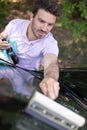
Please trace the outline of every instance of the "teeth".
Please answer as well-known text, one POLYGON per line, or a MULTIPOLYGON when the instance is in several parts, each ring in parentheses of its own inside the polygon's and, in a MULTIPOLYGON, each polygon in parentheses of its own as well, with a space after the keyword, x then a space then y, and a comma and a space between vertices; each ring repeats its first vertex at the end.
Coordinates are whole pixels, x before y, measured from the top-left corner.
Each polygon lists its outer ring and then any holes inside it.
MULTIPOLYGON (((56 102, 44 95, 38 92, 35 92, 30 101, 26 109, 27 114, 30 109, 33 113, 33 116, 35 112, 36 113, 38 114, 37 119, 40 115, 43 119, 44 118, 52 122, 49 124, 54 124, 52 123, 65 127, 63 128, 67 128, 67 130, 73 130, 82 126, 85 124, 85 118, 72 111, 67 108, 56 102)), ((31 115, 31 112, 30 113, 31 115)))

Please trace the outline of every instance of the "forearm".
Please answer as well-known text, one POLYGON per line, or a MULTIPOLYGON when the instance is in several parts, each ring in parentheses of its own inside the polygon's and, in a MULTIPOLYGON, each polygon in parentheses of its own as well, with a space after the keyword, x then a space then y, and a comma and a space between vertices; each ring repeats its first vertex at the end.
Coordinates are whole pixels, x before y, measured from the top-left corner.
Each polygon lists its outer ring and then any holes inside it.
POLYGON ((58 80, 59 78, 59 72, 58 61, 58 57, 56 55, 52 54, 46 54, 44 57, 43 61, 43 65, 42 63, 44 70, 44 77, 42 81, 40 83, 40 87, 43 93, 47 96, 53 99, 57 98, 58 97, 60 88, 58 80))
POLYGON ((54 64, 50 64, 44 71, 44 77, 49 77, 55 79, 57 82, 59 78, 59 68, 57 63, 52 63, 54 64))

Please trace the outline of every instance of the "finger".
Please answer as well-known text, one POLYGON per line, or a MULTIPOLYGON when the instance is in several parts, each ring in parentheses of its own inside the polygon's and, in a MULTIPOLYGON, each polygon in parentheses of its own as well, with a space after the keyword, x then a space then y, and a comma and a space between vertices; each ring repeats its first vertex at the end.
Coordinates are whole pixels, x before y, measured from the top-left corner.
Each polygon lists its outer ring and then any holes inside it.
POLYGON ((46 95, 47 95, 47 91, 48 93, 47 88, 47 87, 45 83, 40 83, 40 88, 42 92, 46 95))
POLYGON ((9 46, 5 45, 6 46, 0 46, 0 48, 1 50, 10 48, 10 44, 9 46))
POLYGON ((0 39, 6 38, 7 39, 8 38, 8 34, 7 34, 3 31, 4 32, 0 33, 0 39))
POLYGON ((11 44, 9 44, 5 41, 1 41, 0 39, 0 49, 7 49, 11 47, 11 44))
POLYGON ((55 82, 53 88, 54 93, 56 98, 58 97, 59 93, 60 87, 58 82, 55 82))
POLYGON ((53 86, 51 84, 49 88, 48 86, 48 97, 49 97, 54 100, 56 97, 55 93, 54 92, 53 86))
POLYGON ((4 44, 0 44, 0 46, 5 47, 10 47, 11 45, 12 44, 2 43, 4 44))
POLYGON ((2 41, 4 40, 0 39, 0 44, 8 44, 8 42, 6 41, 2 41))
POLYGON ((60 88, 59 85, 58 81, 57 83, 56 81, 54 84, 50 85, 48 92, 48 96, 54 100, 55 99, 58 97, 60 88))

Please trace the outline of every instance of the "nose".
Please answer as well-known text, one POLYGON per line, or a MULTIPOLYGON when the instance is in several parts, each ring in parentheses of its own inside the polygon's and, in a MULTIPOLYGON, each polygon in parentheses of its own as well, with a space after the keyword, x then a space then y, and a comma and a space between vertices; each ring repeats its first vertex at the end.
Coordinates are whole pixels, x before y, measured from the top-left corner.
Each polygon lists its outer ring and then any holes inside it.
POLYGON ((48 29, 48 24, 46 23, 44 24, 43 25, 43 29, 42 27, 43 31, 47 31, 48 29))

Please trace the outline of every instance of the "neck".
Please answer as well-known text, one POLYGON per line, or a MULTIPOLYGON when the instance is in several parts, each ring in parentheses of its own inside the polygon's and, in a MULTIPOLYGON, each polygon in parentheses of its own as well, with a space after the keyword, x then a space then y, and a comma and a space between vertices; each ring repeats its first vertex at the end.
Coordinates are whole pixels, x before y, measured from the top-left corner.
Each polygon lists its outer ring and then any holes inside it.
POLYGON ((36 40, 35 36, 33 34, 31 27, 31 23, 30 23, 27 30, 27 37, 29 41, 33 41, 36 40))

